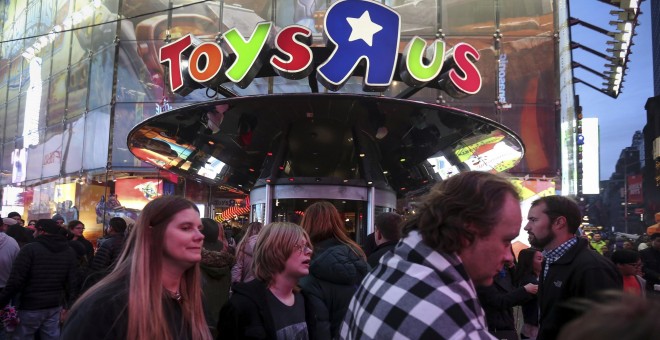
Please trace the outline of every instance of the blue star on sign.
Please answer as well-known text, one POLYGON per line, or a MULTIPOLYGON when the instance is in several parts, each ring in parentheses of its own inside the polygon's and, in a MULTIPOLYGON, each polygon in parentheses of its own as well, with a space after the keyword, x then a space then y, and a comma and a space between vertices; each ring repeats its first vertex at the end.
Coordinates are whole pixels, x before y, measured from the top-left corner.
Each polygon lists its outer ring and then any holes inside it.
POLYGON ((362 87, 366 91, 383 91, 390 85, 394 74, 399 45, 400 25, 401 20, 399 14, 387 6, 372 1, 356 0, 338 1, 328 9, 325 19, 325 34, 334 46, 334 50, 329 58, 323 64, 318 67, 318 80, 327 88, 334 91, 339 90, 346 82, 360 62, 366 63, 366 69, 362 87))

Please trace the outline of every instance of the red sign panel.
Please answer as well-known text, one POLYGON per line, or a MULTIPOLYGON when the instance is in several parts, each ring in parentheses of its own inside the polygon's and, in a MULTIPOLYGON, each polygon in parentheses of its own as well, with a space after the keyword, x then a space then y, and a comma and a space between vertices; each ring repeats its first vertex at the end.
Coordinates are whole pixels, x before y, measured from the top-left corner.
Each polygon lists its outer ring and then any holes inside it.
POLYGON ((642 175, 632 175, 627 177, 628 197, 628 203, 634 203, 636 204, 643 203, 642 184, 642 175))

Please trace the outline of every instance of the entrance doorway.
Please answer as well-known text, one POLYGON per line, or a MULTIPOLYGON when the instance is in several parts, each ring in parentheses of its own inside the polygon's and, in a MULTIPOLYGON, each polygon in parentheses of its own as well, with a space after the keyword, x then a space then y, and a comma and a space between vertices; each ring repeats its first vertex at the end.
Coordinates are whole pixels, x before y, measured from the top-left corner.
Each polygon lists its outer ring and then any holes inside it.
POLYGON ((394 210, 396 206, 396 194, 392 191, 373 188, 329 185, 322 186, 316 185, 269 185, 265 187, 254 188, 250 194, 251 208, 251 220, 261 222, 265 224, 276 221, 283 221, 299 223, 305 211, 311 204, 321 201, 327 201, 333 204, 337 209, 345 222, 346 230, 351 238, 361 245, 369 233, 373 232, 373 219, 377 214, 394 210))

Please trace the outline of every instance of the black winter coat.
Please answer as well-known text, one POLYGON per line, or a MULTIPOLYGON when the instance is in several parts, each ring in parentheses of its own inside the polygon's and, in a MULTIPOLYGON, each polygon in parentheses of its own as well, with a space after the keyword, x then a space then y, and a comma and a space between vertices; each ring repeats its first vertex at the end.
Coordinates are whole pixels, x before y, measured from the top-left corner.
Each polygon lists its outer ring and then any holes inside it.
POLYGON ((479 300, 486 314, 486 319, 489 331, 510 330, 515 330, 515 323, 512 307, 520 305, 532 299, 535 295, 527 293, 523 287, 515 288, 511 281, 511 277, 508 273, 503 277, 497 274, 492 285, 485 287, 476 287, 479 300))
POLYGON ((367 261, 370 267, 373 268, 377 266, 381 257, 386 253, 393 250, 396 245, 398 241, 388 241, 381 244, 374 248, 371 254, 368 256, 367 261))
POLYGON ((122 251, 125 238, 124 234, 115 234, 105 239, 101 244, 91 262, 87 271, 88 274, 85 280, 81 285, 80 292, 81 294, 91 287, 112 271, 113 267, 122 251))
POLYGON ((217 331, 216 327, 219 320, 219 313, 222 307, 228 301, 231 284, 231 270, 235 257, 228 252, 220 251, 213 251, 203 248, 202 251, 202 260, 200 264, 200 269, 202 276, 202 283, 204 310, 207 323, 213 336, 217 335, 217 331))
MULTIPOLYGON (((523 315, 524 323, 534 326, 538 326, 538 319, 539 313, 538 308, 538 299, 536 294, 532 299, 526 302, 522 306, 522 311, 523 315)), ((530 283, 538 285, 539 283, 538 277, 534 274, 528 274, 527 276, 523 276, 520 280, 520 287, 530 283)))
POLYGON ((125 238, 123 234, 118 234, 110 236, 107 240, 105 240, 97 251, 91 263, 90 268, 91 272, 107 272, 111 271, 111 266, 115 263, 122 251, 125 238))
POLYGON ((62 306, 66 308, 75 300, 77 283, 77 261, 75 251, 69 247, 68 242, 64 236, 60 235, 45 234, 36 238, 34 242, 25 245, 19 252, 14 262, 10 276, 4 289, 0 294, 0 306, 4 306, 9 303, 10 299, 20 294, 17 307, 22 310, 35 310, 51 308, 62 306), (66 292, 66 300, 61 299, 66 292))
MULTIPOLYGON (((221 309, 218 326, 218 339, 277 339, 274 321, 267 303, 267 287, 259 278, 245 283, 236 283, 233 287, 233 292, 229 300, 221 309)), ((316 325, 316 318, 310 298, 305 292, 301 292, 305 300, 305 317, 307 325, 309 337, 312 340, 318 338, 315 333, 316 325)))
POLYGON ((317 333, 319 337, 332 338, 337 338, 341 324, 346 313, 350 302, 361 282, 368 272, 368 265, 366 261, 355 253, 349 246, 335 239, 331 238, 315 245, 314 252, 310 265, 310 274, 300 280, 300 287, 310 295, 314 304, 318 320, 317 333))
POLYGON ((644 278, 646 281, 646 290, 654 292, 654 284, 660 284, 660 252, 652 247, 650 247, 639 252, 642 263, 643 263, 642 270, 644 274, 644 278))
MULTIPOLYGON (((124 281, 111 283, 90 296, 73 310, 69 314, 62 330, 61 339, 86 339, 105 340, 126 339, 128 324, 128 284, 129 280, 128 276, 124 281)), ((168 326, 173 338, 179 340, 188 340, 192 338, 190 329, 185 327, 182 322, 183 316, 180 304, 164 294, 163 299, 163 307, 168 326)))
POLYGON ((15 224, 7 227, 6 234, 9 236, 13 237, 21 248, 29 243, 34 242, 33 232, 30 230, 17 224, 15 224))
MULTIPOLYGON (((589 248, 587 240, 579 238, 576 244, 572 247, 560 258, 551 264, 546 277, 541 273, 538 295, 540 308, 540 327, 537 339, 541 340, 556 339, 561 328, 577 316, 572 310, 566 307, 566 302, 572 298, 585 298, 597 301, 599 292, 610 289, 621 291, 623 287, 623 278, 615 266, 610 260, 589 248)), ((543 264, 545 268, 545 259, 543 264)))
POLYGON ((80 243, 84 247, 86 260, 89 265, 92 261, 94 256, 94 248, 91 242, 83 237, 81 237, 74 241, 72 239, 72 242, 76 242, 80 243))

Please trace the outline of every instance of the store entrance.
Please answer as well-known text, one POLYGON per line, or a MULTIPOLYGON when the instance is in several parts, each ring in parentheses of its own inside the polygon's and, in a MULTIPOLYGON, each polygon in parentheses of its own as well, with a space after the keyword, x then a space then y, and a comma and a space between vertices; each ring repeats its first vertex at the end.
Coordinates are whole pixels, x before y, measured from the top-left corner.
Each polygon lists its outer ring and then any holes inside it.
POLYGON ((290 222, 299 224, 306 209, 311 205, 317 202, 323 201, 327 201, 333 204, 339 212, 344 222, 345 229, 351 238, 357 240, 358 236, 357 234, 358 230, 367 230, 366 211, 366 202, 354 200, 324 199, 276 199, 274 205, 271 222, 290 222))
POLYGON ((348 235, 361 245, 368 234, 373 231, 373 218, 380 213, 394 210, 396 206, 396 197, 394 191, 361 187, 324 185, 269 185, 267 186, 253 189, 250 195, 251 207, 250 220, 266 223, 284 221, 299 224, 307 208, 316 202, 327 201, 333 204, 342 216, 348 235))

